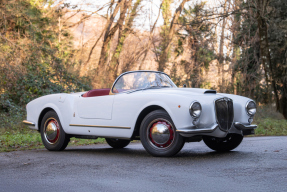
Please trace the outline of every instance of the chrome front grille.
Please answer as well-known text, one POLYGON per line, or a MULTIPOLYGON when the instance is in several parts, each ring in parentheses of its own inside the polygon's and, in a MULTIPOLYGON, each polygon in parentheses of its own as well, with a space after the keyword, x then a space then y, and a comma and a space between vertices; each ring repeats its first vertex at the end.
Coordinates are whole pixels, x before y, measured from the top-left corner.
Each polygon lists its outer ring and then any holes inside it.
POLYGON ((226 98, 221 98, 215 101, 215 108, 217 121, 221 130, 223 131, 227 131, 231 128, 233 121, 234 116, 233 103, 232 99, 226 98))

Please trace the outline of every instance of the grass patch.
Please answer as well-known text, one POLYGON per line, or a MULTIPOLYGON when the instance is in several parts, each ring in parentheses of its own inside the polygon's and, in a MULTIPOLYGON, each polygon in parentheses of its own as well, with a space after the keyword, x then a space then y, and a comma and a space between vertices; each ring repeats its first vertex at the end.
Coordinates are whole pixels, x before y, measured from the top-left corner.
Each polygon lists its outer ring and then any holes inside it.
MULTIPOLYGON (((28 126, 23 125, 22 122, 26 117, 24 109, 18 108, 12 106, 11 111, 8 113, 3 112, 2 113, 0 109, 0 152, 6 152, 18 150, 41 149, 45 147, 42 143, 41 136, 39 132, 35 130, 31 130, 28 126)), ((105 143, 105 138, 91 139, 83 139, 71 138, 68 146, 88 145, 100 143, 105 143)))
MULTIPOLYGON (((29 128, 23 128, 19 129, 12 129, 10 130, 0 129, 0 152, 6 152, 18 150, 40 149, 44 148, 44 146, 42 143, 41 137, 39 132, 34 130, 30 130, 29 128)), ((104 138, 92 139, 85 139, 71 138, 71 139, 68 146, 90 145, 93 144, 101 143, 105 143, 105 139, 104 138)))
POLYGON ((281 120, 269 118, 265 118, 267 119, 261 119, 256 121, 258 127, 255 131, 255 135, 253 136, 286 136, 287 134, 287 121, 285 120, 281 120))
POLYGON ((88 145, 103 143, 106 143, 105 138, 91 139, 85 139, 71 138, 71 139, 68 146, 88 145))
POLYGON ((43 148, 43 147, 39 133, 37 133, 37 131, 28 130, 26 131, 18 131, 14 130, 6 131, 2 130, 1 132, 0 130, 0 152, 4 152, 18 150, 32 149, 36 149, 43 148))
POLYGON ((285 119, 284 118, 282 114, 276 111, 276 107, 271 105, 266 105, 268 106, 258 106, 257 108, 257 112, 255 116, 255 119, 253 123, 258 125, 258 127, 255 131, 255 135, 253 136, 286 136, 287 134, 287 120, 285 119))

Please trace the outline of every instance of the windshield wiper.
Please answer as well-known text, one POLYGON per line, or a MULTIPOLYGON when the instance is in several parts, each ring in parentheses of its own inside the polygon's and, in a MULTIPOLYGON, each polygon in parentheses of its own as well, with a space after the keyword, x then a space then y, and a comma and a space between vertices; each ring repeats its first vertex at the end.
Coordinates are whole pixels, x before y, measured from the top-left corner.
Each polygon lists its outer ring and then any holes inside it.
POLYGON ((147 87, 135 90, 128 92, 129 93, 136 92, 137 91, 141 91, 149 89, 153 89, 166 88, 171 86, 150 86, 148 87, 147 87))

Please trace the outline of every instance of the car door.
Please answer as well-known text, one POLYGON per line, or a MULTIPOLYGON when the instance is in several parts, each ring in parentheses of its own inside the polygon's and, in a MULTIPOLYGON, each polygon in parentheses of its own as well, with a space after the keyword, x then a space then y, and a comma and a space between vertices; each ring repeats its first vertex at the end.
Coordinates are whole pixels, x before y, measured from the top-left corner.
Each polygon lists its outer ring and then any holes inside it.
POLYGON ((130 138, 132 131, 131 127, 118 118, 116 118, 112 115, 113 113, 113 106, 116 95, 106 95, 108 96, 86 97, 81 96, 75 100, 75 107, 77 110, 73 113, 73 117, 70 122, 69 127, 69 134, 78 135, 88 135, 102 137, 127 138, 126 139, 130 138))
POLYGON ((79 117, 83 119, 100 119, 111 120, 112 118, 112 111, 114 99, 114 95, 105 95, 107 96, 87 97, 83 97, 79 98, 79 100, 77 104, 77 109, 79 117))

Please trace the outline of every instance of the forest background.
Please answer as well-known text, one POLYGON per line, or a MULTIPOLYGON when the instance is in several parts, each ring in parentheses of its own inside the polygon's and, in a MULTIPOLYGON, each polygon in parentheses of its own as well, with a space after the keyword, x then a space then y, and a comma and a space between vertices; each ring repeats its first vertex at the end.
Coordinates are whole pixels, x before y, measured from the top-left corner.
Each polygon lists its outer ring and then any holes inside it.
MULTIPOLYGON (((133 70, 157 70, 166 72, 179 87, 185 84, 189 87, 196 87, 216 90, 222 92, 247 96, 257 101, 258 111, 255 121, 259 126, 255 135, 287 135, 287 0, 218 0, 214 1, 184 0, 104 0, 100 1, 52 0, 0 0, 0 151, 36 147, 41 144, 39 135, 29 130, 20 123, 26 116, 25 106, 28 102, 38 97, 52 93, 85 91, 94 88, 107 88, 111 86, 115 78, 123 72, 133 70)), ((82 143, 75 140, 70 143, 82 143)))

